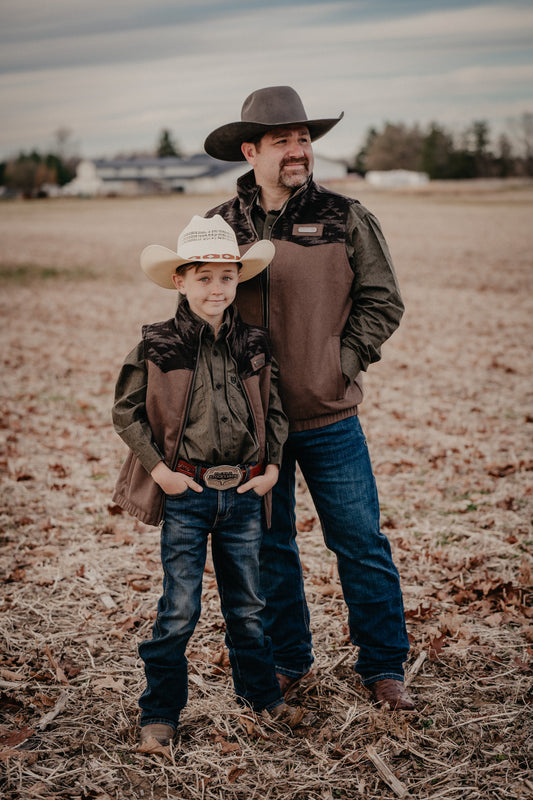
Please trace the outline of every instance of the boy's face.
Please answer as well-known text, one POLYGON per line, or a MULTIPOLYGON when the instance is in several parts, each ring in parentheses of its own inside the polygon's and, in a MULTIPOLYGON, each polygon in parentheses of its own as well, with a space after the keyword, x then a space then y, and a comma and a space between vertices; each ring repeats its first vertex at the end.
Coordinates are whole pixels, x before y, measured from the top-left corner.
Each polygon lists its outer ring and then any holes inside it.
POLYGON ((220 262, 206 262, 195 268, 188 269, 184 274, 173 275, 173 281, 177 289, 187 297, 191 310, 218 330, 222 322, 225 310, 235 299, 239 276, 239 268, 236 263, 220 262))

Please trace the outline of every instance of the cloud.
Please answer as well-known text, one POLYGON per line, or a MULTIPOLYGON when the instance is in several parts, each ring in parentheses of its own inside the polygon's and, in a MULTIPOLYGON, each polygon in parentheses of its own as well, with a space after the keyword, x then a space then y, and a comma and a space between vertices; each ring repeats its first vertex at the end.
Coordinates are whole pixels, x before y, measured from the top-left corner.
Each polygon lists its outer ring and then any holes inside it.
POLYGON ((194 5, 166 0, 119 0, 72 4, 72 0, 26 1, 5 0, 1 17, 9 19, 8 41, 0 50, 0 101, 9 118, 0 132, 0 152, 47 145, 58 126, 68 125, 81 140, 84 155, 112 154, 118 150, 153 148, 160 128, 169 127, 183 148, 192 151, 200 150, 206 134, 216 126, 238 118, 243 99, 258 86, 290 83, 300 92, 309 116, 336 116, 344 109, 346 119, 316 145, 326 155, 352 156, 368 128, 385 120, 426 122, 432 119, 460 125, 479 117, 497 121, 533 106, 531 87, 533 9, 526 3, 476 5, 453 0, 432 9, 408 2, 286 2, 282 0, 251 4, 246 0, 223 3, 205 0, 194 5))
POLYGON ((54 0, 51 16, 46 14, 41 3, 33 0, 21 4, 8 0, 9 14, 3 9, 2 46, 0 53, 0 72, 27 71, 63 66, 155 60, 172 56, 205 52, 226 58, 233 48, 239 53, 243 64, 250 55, 261 58, 262 52, 282 51, 289 72, 297 54, 303 50, 309 58, 315 47, 318 55, 328 48, 333 56, 342 57, 348 48, 376 57, 376 42, 381 51, 400 48, 404 53, 412 48, 418 56, 435 55, 435 48, 456 51, 466 46, 530 47, 530 34, 533 29, 533 9, 516 5, 491 5, 431 11, 400 17, 394 17, 394 3, 387 18, 366 18, 359 3, 318 3, 305 5, 305 14, 299 2, 285 5, 282 12, 273 13, 272 4, 267 5, 238 2, 221 6, 211 2, 193 6, 181 3, 172 6, 160 1, 147 7, 146 0, 116 0, 112 3, 75 4, 76 13, 72 15, 72 0, 54 0))

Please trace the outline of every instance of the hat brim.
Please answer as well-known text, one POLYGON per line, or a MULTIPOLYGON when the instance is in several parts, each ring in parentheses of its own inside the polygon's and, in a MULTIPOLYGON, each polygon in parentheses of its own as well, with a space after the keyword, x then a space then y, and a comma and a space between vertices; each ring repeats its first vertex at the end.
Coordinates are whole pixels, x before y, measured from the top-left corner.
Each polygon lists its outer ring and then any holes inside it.
POLYGON ((314 120, 299 120, 274 124, 276 125, 248 122, 239 122, 229 123, 218 128, 206 137, 204 148, 207 154, 220 160, 229 161, 244 161, 245 158, 241 150, 242 143, 263 135, 268 131, 278 127, 301 125, 307 127, 312 141, 317 140, 331 130, 344 116, 343 111, 338 118, 314 120))
MULTIPOLYGON (((195 262, 199 259, 184 259, 175 252, 163 246, 156 244, 145 247, 140 256, 141 268, 150 280, 164 288, 173 290, 176 288, 172 279, 177 269, 185 264, 195 262)), ((222 262, 215 259, 202 260, 202 263, 238 263, 242 264, 239 274, 239 283, 249 280, 257 275, 269 265, 275 255, 275 248, 272 242, 268 240, 260 240, 253 245, 242 255, 234 260, 225 258, 222 262)))

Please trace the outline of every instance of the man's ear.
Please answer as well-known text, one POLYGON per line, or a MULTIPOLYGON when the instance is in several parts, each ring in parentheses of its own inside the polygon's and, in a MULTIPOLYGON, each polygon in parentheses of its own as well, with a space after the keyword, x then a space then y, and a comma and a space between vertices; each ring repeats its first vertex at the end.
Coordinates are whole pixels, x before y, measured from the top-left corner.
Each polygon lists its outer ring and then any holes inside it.
POLYGON ((255 159, 256 149, 254 144, 250 142, 245 142, 241 144, 241 150, 246 160, 252 165, 255 159))
POLYGON ((185 294, 184 288, 185 282, 182 274, 173 274, 172 276, 172 280, 175 286, 181 294, 185 294))

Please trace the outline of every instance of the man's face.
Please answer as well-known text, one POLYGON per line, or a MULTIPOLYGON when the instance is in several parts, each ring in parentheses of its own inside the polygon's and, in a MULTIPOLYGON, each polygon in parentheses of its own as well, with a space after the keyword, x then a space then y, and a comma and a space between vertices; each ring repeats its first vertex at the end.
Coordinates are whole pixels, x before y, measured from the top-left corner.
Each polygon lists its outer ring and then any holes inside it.
POLYGON ((280 128, 275 128, 267 132, 257 145, 250 143, 244 143, 242 149, 247 161, 253 166, 257 184, 265 188, 274 189, 284 188, 291 191, 305 184, 313 169, 314 161, 310 136, 307 127, 297 126, 291 126, 280 128))

